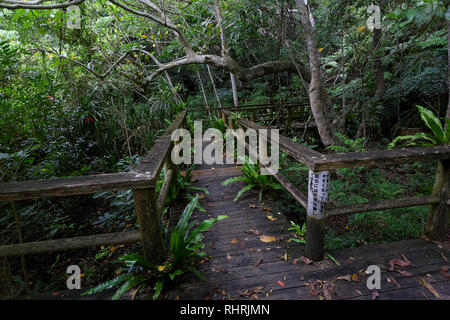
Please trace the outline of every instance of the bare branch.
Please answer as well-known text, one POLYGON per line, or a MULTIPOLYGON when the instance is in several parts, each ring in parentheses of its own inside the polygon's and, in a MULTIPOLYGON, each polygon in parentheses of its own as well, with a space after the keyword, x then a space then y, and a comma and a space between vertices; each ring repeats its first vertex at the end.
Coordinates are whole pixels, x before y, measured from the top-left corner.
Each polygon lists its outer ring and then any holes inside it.
POLYGON ((73 5, 78 5, 82 4, 85 0, 70 0, 66 2, 61 3, 43 4, 52 0, 40 0, 28 1, 4 0, 0 0, 0 8, 11 9, 36 9, 40 10, 57 9, 66 8, 73 5))

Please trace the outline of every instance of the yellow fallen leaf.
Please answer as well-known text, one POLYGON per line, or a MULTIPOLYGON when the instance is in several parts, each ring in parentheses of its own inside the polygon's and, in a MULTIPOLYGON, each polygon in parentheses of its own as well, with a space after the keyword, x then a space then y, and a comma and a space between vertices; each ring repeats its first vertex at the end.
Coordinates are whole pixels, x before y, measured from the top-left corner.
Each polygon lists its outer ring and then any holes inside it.
POLYGON ((274 221, 278 219, 270 215, 268 216, 266 216, 266 218, 272 221, 274 221))
POLYGON ((272 236, 263 235, 259 237, 260 241, 268 243, 269 242, 277 241, 275 240, 277 239, 273 236, 272 236))
POLYGON ((419 283, 427 288, 436 298, 440 298, 440 295, 432 285, 427 281, 421 277, 419 277, 419 283))
POLYGON ((364 24, 362 27, 361 25, 358 29, 357 27, 357 32, 359 33, 366 29, 366 27, 364 24))
POLYGON ((165 267, 164 265, 160 265, 157 267, 159 272, 160 272, 164 271, 165 267))
POLYGON ((112 246, 109 248, 109 252, 110 250, 111 252, 116 250, 118 248, 116 246, 112 246))
POLYGON ((144 39, 145 39, 148 37, 144 34, 140 36, 144 39))
POLYGON ((116 271, 115 269, 115 274, 118 275, 122 273, 123 271, 119 269, 117 269, 116 271))
POLYGON ((235 244, 239 242, 235 237, 234 239, 230 241, 230 244, 235 244))
POLYGON ((325 49, 323 48, 319 48, 318 51, 319 53, 323 51, 325 49))

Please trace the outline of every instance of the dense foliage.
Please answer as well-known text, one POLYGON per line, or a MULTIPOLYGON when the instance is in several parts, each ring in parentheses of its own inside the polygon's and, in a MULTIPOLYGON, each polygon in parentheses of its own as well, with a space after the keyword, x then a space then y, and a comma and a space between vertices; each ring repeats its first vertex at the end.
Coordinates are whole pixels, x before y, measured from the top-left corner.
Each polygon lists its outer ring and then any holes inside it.
MULTIPOLYGON (((237 74, 236 96, 240 104, 283 103, 308 99, 308 79, 311 54, 307 49, 305 31, 297 13, 295 0, 246 1, 228 0, 157 1, 171 19, 172 27, 141 14, 136 14, 115 4, 133 5, 145 11, 138 1, 81 1, 79 6, 81 14, 80 29, 69 26, 70 14, 65 7, 47 10, 25 8, 7 9, 8 1, 0 1, 0 178, 4 182, 127 171, 131 171, 181 110, 203 108, 203 112, 190 113, 186 121, 191 131, 194 120, 203 120, 206 126, 225 132, 226 125, 210 108, 234 104, 230 70, 237 74), (189 54, 183 38, 195 54, 228 58, 218 62, 176 64, 189 54), (276 62, 292 64, 293 68, 269 69, 276 62), (217 21, 216 3, 220 3, 222 26, 217 21), (226 44, 221 36, 223 29, 226 36, 226 44), (159 71, 162 65, 171 66, 159 71)), ((327 152, 355 152, 392 147, 396 144, 449 144, 449 132, 444 119, 448 109, 448 36, 445 1, 419 0, 397 1, 327 0, 308 1, 321 63, 320 70, 325 100, 331 101, 329 112, 336 116, 329 124, 338 143, 326 147, 317 131, 297 127, 286 128, 284 134, 303 144, 327 152), (367 27, 368 7, 373 1, 382 7, 381 29, 376 33, 367 27)), ((14 208, 8 203, 0 202, 0 245, 18 242, 18 224, 26 242, 133 229, 138 228, 132 190, 18 202, 14 208)), ((334 172, 330 192, 331 204, 361 202, 405 195, 430 194, 435 165, 412 164, 393 169, 342 169, 334 172)), ((75 252, 81 257, 95 254, 95 261, 86 261, 85 278, 92 285, 110 279, 120 254, 130 271, 102 288, 125 282, 118 295, 141 283, 155 284, 141 273, 149 270, 165 279, 185 270, 187 254, 201 247, 198 235, 205 227, 191 231, 190 238, 174 239, 189 232, 187 221, 194 207, 190 203, 169 241, 173 261, 162 270, 147 264, 137 255, 129 255, 129 251, 138 249, 109 247, 75 252), (105 267, 94 270, 95 262, 103 263, 105 267)), ((423 233, 425 207, 354 215, 347 220, 328 224, 327 246, 329 250, 380 241, 417 237, 423 233)), ((28 271, 28 284, 20 265, 20 258, 0 259, 0 295, 15 296, 30 290, 38 292, 60 289, 65 273, 58 264, 71 258, 65 253, 27 257, 36 268, 28 271)), ((224 183, 242 181, 247 183, 234 200, 256 187, 260 193, 281 188, 271 177, 259 175, 257 165, 246 163, 242 167, 243 175, 224 183)), ((280 210, 292 220, 297 240, 302 241, 305 213, 286 192, 278 190, 276 200, 280 210)), ((178 174, 167 201, 162 221, 166 234, 171 203, 192 191, 208 192, 191 186, 190 167, 186 176, 178 174)), ((305 186, 307 171, 281 154, 282 170, 296 186, 305 186)), ((306 118, 298 121, 316 121, 310 104, 305 103, 306 118)), ((162 284, 157 281, 155 291, 160 292, 162 284)), ((163 184, 162 176, 156 188, 163 184)), ((273 124, 272 119, 261 123, 273 124)))

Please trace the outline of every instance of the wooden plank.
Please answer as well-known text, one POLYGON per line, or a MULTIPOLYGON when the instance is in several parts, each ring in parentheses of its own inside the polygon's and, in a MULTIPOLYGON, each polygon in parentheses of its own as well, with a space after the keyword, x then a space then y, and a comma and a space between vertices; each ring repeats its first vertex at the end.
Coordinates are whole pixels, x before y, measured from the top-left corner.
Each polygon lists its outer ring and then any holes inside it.
POLYGON ((344 215, 358 213, 363 212, 384 210, 398 208, 418 206, 439 203, 440 197, 432 194, 428 196, 424 196, 412 197, 396 199, 389 199, 358 204, 346 205, 331 209, 327 210, 327 216, 331 216, 344 215))
POLYGON ((0 201, 34 199, 46 197, 56 197, 74 195, 89 194, 104 191, 111 191, 133 189, 140 189, 148 187, 152 183, 151 176, 145 174, 134 172, 125 172, 123 173, 117 173, 82 176, 62 178, 44 179, 24 181, 17 181, 0 184, 0 201))
POLYGON ((108 245, 119 244, 138 241, 141 239, 138 231, 129 231, 127 232, 122 232, 85 236, 70 238, 50 240, 46 241, 32 242, 20 244, 6 245, 0 247, 0 257, 16 256, 60 251, 72 249, 78 249, 103 245, 108 245))
POLYGON ((336 154, 322 155, 314 160, 311 170, 318 171, 343 168, 366 167, 375 167, 408 163, 432 161, 437 160, 450 159, 450 146, 436 146, 434 147, 427 147, 409 148, 386 150, 360 152, 356 152, 341 154, 336 154))

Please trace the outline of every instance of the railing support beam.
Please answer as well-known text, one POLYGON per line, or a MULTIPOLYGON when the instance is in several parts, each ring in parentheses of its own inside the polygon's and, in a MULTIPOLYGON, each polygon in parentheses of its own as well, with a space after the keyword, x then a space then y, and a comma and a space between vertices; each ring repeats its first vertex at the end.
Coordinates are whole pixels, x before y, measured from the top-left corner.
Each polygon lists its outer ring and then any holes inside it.
POLYGON ((440 202, 435 204, 431 205, 427 219, 426 232, 425 230, 426 236, 432 240, 439 241, 444 241, 446 237, 448 220, 450 215, 450 209, 447 203, 450 198, 450 160, 443 160, 438 162, 438 167, 436 172, 436 176, 432 194, 440 197, 440 202))
POLYGON ((323 260, 324 254, 324 221, 326 214, 326 204, 328 200, 328 190, 330 175, 328 171, 314 172, 310 170, 309 174, 308 191, 308 203, 306 227, 306 256, 314 261, 318 261, 323 260))
POLYGON ((140 234, 143 246, 144 258, 153 264, 157 264, 161 263, 165 255, 165 248, 162 235, 160 221, 160 216, 157 204, 155 188, 151 187, 146 189, 134 190, 134 195, 140 234))

